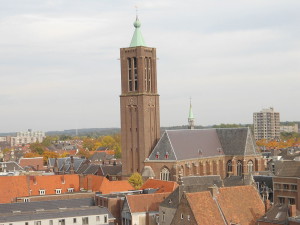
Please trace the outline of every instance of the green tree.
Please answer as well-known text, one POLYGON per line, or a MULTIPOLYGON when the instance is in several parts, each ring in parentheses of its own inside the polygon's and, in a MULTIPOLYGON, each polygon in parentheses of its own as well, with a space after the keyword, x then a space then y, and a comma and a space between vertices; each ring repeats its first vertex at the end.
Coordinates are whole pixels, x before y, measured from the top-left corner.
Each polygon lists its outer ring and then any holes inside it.
POLYGON ((141 174, 140 174, 136 172, 134 173, 129 177, 128 182, 137 190, 142 187, 143 182, 141 174))
POLYGON ((35 143, 30 144, 30 147, 29 147, 31 150, 31 152, 36 153, 40 155, 42 155, 44 153, 45 149, 45 147, 40 143, 37 142, 35 143))

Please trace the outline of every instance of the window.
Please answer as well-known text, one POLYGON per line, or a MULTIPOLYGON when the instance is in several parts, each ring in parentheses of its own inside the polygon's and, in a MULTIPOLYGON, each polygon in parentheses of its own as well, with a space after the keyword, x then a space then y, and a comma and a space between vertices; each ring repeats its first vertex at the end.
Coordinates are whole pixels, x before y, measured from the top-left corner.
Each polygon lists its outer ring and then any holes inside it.
POLYGON ((49 220, 49 225, 53 225, 53 220, 49 220))
POLYGON ((165 212, 163 212, 162 215, 162 221, 165 222, 165 212))
POLYGON ((232 162, 230 159, 227 163, 227 176, 229 176, 229 173, 233 172, 232 171, 232 162))
POLYGON ((291 187, 292 190, 297 190, 297 185, 292 184, 291 187))
POLYGON ((88 217, 83 217, 82 220, 82 224, 84 225, 88 225, 88 217))
POLYGON ((39 194, 41 195, 45 195, 45 190, 39 190, 39 194))
POLYGON ((281 189, 281 184, 277 183, 273 184, 275 185, 275 189, 281 189))
POLYGON ((239 160, 237 163, 237 176, 242 176, 243 172, 243 165, 242 161, 239 160))
POLYGON ((67 225, 65 223, 65 219, 60 219, 58 222, 59 225, 67 225))
POLYGON ((73 218, 73 223, 77 223, 77 218, 73 218))
POLYGON ((41 221, 36 221, 35 220, 34 225, 41 225, 41 221))
POLYGON ((96 221, 100 221, 100 216, 96 216, 96 221))
POLYGON ((30 202, 29 198, 24 198, 23 201, 26 202, 30 202))
POLYGON ((134 90, 132 88, 132 67, 131 58, 129 58, 127 59, 128 73, 128 85, 129 91, 130 91, 134 90))
POLYGON ((61 191, 63 190, 59 189, 55 189, 56 194, 61 194, 61 191))
POLYGON ((137 91, 138 89, 138 79, 137 64, 137 58, 135 57, 133 58, 134 68, 134 91, 137 91))
POLYGON ((288 190, 289 188, 289 184, 283 184, 283 189, 288 190))
POLYGON ((183 219, 183 214, 181 212, 181 219, 183 219))
POLYGON ((285 202, 285 198, 284 197, 280 197, 278 198, 279 202, 279 203, 284 204, 285 202))
POLYGON ((250 159, 247 163, 248 172, 251 173, 253 170, 253 161, 251 160, 250 159))
POLYGON ((290 205, 294 205, 295 203, 295 199, 293 198, 288 198, 288 202, 290 205))
POLYGON ((168 181, 169 180, 170 174, 169 170, 167 168, 163 168, 160 173, 160 180, 164 180, 168 181))
POLYGON ((29 222, 25 222, 25 225, 29 225, 29 222))
POLYGON ((74 188, 68 188, 67 190, 69 193, 74 192, 74 188))
POLYGON ((104 215, 104 223, 108 223, 108 215, 104 215))

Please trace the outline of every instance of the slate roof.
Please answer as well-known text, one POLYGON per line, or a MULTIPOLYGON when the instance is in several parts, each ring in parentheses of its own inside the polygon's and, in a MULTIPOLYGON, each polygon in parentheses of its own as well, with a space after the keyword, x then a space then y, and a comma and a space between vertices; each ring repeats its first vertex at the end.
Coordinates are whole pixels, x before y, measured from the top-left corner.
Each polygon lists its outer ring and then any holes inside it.
POLYGON ((101 165, 101 171, 103 176, 112 175, 121 175, 122 171, 122 165, 118 164, 116 165, 101 165))
POLYGON ((22 213, 17 213, 5 214, 5 216, 0 216, 0 222, 4 223, 9 222, 27 221, 36 220, 40 220, 54 218, 60 218, 75 217, 82 216, 108 214, 108 219, 113 218, 113 217, 107 208, 97 206, 94 206, 90 207, 66 209, 61 209, 42 211, 22 213))
POLYGON ((255 143, 249 128, 226 128, 222 129, 221 129, 177 130, 166 130, 148 158, 150 160, 182 160, 206 157, 212 157, 222 155, 254 155, 261 154, 256 151, 255 143))
POLYGON ((142 212, 150 212, 159 211, 159 204, 171 193, 153 193, 155 194, 151 194, 131 195, 126 195, 126 200, 129 206, 130 210, 131 213, 142 212))
POLYGON ((300 161, 279 161, 278 163, 277 161, 277 166, 276 170, 275 175, 281 177, 300 177, 300 161))
POLYGON ((21 171, 24 169, 15 162, 11 161, 9 162, 0 162, 0 169, 1 167, 3 171, 5 166, 7 172, 17 171, 21 171))
POLYGON ((253 178, 251 174, 250 175, 238 176, 231 176, 224 178, 223 182, 225 187, 238 186, 247 185, 251 185, 255 183, 253 178))
POLYGON ((14 203, 4 204, 0 204, 0 214, 5 213, 10 213, 14 211, 28 212, 33 211, 40 209, 49 210, 63 208, 73 208, 85 206, 95 206, 95 202, 93 198, 84 198, 80 199, 76 199, 60 200, 44 201, 30 202, 14 203))
POLYGON ((288 224, 289 210, 288 206, 285 204, 276 204, 263 216, 259 219, 258 220, 259 222, 263 222, 279 224, 283 224, 287 225, 288 224))

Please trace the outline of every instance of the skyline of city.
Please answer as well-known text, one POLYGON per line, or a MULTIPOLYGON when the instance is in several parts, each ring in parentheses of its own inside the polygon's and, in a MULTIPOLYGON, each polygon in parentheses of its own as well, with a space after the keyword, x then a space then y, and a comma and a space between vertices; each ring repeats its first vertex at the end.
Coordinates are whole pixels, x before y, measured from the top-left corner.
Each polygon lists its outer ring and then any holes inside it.
POLYGON ((295 1, 288 1, 283 4, 279 1, 247 1, 242 3, 238 1, 220 2, 191 1, 192 4, 175 1, 130 1, 126 3, 119 1, 112 6, 108 3, 89 0, 83 5, 78 1, 42 1, 32 0, 28 2, 4 0, 0 10, 1 58, 0 69, 2 80, 0 84, 1 123, 0 132, 24 131, 30 128, 43 131, 99 127, 120 127, 119 95, 121 94, 120 83, 119 48, 128 47, 134 31, 135 10, 134 5, 138 5, 142 33, 148 47, 157 47, 158 64, 157 73, 160 98, 161 126, 188 125, 189 100, 191 96, 196 125, 207 125, 223 123, 252 123, 252 113, 271 106, 281 114, 281 121, 300 121, 297 113, 300 109, 300 105, 295 103, 300 93, 298 86, 300 67, 298 61, 300 54, 300 42, 297 38, 300 32, 297 22, 299 18, 297 7, 300 3, 295 1))

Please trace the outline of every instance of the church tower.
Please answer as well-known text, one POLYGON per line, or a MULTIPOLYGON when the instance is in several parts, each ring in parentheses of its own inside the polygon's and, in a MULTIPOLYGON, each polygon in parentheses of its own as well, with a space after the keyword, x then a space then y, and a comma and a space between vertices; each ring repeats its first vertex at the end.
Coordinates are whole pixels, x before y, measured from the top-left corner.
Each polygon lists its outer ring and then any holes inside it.
POLYGON ((144 166, 145 159, 148 158, 152 150, 160 137, 159 96, 157 92, 156 50, 155 48, 146 47, 145 43, 140 30, 141 23, 137 17, 134 23, 135 31, 131 42, 130 47, 120 49, 121 72, 121 92, 120 99, 121 121, 121 136, 122 158, 122 172, 123 176, 128 176, 135 172, 141 173, 144 166))

